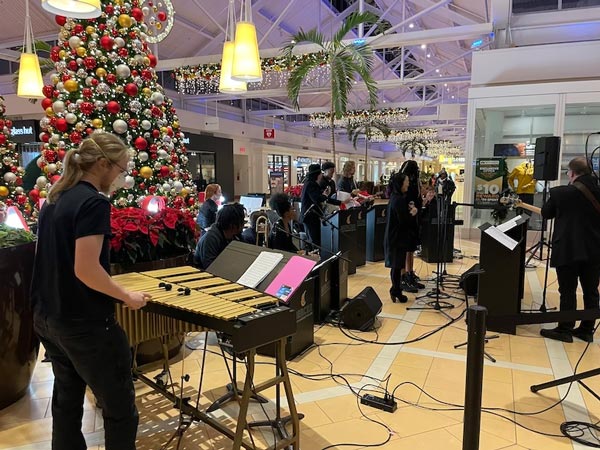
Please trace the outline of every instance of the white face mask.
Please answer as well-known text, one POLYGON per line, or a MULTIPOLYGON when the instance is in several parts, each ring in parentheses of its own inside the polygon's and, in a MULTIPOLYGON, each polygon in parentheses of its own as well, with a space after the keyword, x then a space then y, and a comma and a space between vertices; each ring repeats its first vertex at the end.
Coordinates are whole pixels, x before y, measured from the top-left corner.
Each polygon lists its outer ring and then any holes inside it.
POLYGON ((126 182, 126 173, 122 172, 116 177, 110 185, 109 188, 108 193, 109 195, 118 190, 124 187, 126 182))

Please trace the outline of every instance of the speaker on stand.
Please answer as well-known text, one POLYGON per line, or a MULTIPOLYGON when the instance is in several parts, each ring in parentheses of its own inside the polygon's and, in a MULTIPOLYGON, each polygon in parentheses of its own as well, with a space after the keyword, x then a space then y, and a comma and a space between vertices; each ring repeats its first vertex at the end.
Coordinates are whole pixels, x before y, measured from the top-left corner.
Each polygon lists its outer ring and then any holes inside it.
POLYGON ((367 287, 356 296, 345 303, 340 312, 340 320, 346 328, 366 331, 373 327, 375 319, 382 309, 382 302, 372 287, 367 287))

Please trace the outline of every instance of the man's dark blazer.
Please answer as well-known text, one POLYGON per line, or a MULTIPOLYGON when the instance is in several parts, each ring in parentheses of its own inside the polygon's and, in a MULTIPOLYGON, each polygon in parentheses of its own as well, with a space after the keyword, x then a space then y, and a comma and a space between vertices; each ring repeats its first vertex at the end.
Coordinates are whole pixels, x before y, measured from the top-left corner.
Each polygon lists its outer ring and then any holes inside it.
MULTIPOLYGON (((558 267, 583 262, 600 262, 600 214, 582 192, 572 185, 560 186, 550 189, 550 197, 542 208, 542 216, 547 219, 555 219, 552 241, 552 247, 551 266, 558 267)), ((576 181, 582 182, 595 196, 600 203, 600 191, 591 175, 579 176, 576 181)))

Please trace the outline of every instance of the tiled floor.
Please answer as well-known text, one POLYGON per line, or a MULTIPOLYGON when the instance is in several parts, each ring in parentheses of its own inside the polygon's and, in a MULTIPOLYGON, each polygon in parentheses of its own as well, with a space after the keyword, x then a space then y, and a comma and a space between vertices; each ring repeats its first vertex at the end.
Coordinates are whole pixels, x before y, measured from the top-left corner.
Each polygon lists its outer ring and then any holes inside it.
MULTIPOLYGON (((315 346, 289 363, 298 410, 306 415, 301 422, 301 449, 316 450, 328 447, 357 449, 384 442, 381 449, 450 450, 462 448, 463 414, 466 348, 454 349, 454 345, 466 340, 466 325, 462 319, 422 340, 403 345, 383 345, 415 339, 447 323, 447 319, 436 311, 407 311, 406 306, 415 305, 414 294, 407 305, 391 303, 388 294, 388 272, 381 263, 369 263, 350 278, 350 296, 356 295, 368 284, 377 291, 384 304, 376 332, 351 334, 379 343, 361 343, 345 335, 336 327, 327 325, 315 328, 315 346), (360 405, 346 383, 362 394, 376 385, 393 390, 398 402, 398 410, 392 414, 360 405), (356 444, 352 446, 335 447, 343 443, 356 444)), ((542 450, 585 448, 561 436, 559 425, 566 420, 599 421, 600 402, 578 385, 549 389, 535 394, 530 391, 531 385, 571 374, 585 347, 583 342, 564 344, 545 340, 539 336, 539 326, 519 326, 517 336, 504 335, 488 342, 486 349, 499 361, 494 364, 486 361, 483 386, 484 407, 517 410, 520 414, 498 410, 482 414, 480 449, 538 449, 542 450), (561 404, 553 405, 565 394, 567 399, 561 404), (547 411, 531 414, 550 407, 547 411)), ((0 412, 0 449, 50 449, 52 371, 48 364, 38 363, 29 393, 22 400, 0 412)), ((176 428, 178 415, 169 402, 137 382, 140 417, 138 449, 159 450, 176 428)), ((206 405, 223 393, 228 376, 222 357, 208 353, 200 405, 206 405)), ((231 442, 203 424, 193 424, 185 434, 180 449, 231 449, 231 442)), ((96 411, 91 394, 86 402, 83 427, 90 449, 103 449, 102 415, 96 411)), ((185 393, 195 399, 200 377, 201 351, 187 351, 184 361, 173 365, 173 377, 179 381, 182 371, 192 376, 185 393)), ((543 284, 543 267, 527 270, 525 302, 539 305, 543 284)), ((580 371, 596 368, 600 350, 595 342, 588 350, 579 366, 580 371)), ((447 267, 450 273, 462 273, 477 261, 465 256, 447 267)), ((257 419, 273 415, 274 406, 272 401, 263 408, 254 403, 250 413, 257 419)), ((214 414, 232 426, 237 407, 230 404, 214 414)), ((267 429, 255 433, 257 447, 263 447, 273 439, 273 433, 267 429)), ((475 243, 464 240, 456 243, 466 256, 476 255, 479 249, 475 243)), ((548 289, 549 304, 557 304, 557 286, 554 275, 551 271, 548 289)), ((435 268, 417 259, 416 268, 423 278, 428 277, 435 268)), ((454 317, 459 316, 464 309, 463 301, 451 301, 456 307, 447 312, 454 317)), ((274 366, 263 364, 257 368, 257 378, 271 374, 274 366)), ((587 380, 591 389, 600 390, 600 377, 587 380)), ((209 338, 209 349, 215 350, 213 339, 209 338)), ((270 358, 260 357, 259 362, 269 363, 270 358)), ((275 394, 272 389, 266 395, 272 400, 275 394)))

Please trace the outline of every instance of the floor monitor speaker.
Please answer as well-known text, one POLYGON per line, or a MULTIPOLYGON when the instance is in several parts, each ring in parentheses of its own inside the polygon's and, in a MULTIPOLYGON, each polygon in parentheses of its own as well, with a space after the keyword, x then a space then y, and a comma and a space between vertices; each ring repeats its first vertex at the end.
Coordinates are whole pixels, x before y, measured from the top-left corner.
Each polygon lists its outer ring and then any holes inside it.
POLYGON ((560 137, 552 136, 550 137, 543 137, 537 138, 535 146, 534 167, 534 172, 533 177, 537 180, 543 180, 552 181, 558 179, 560 163, 559 159, 560 155, 560 137))
POLYGON ((480 264, 475 264, 462 274, 459 281, 459 287, 469 296, 476 296, 478 292, 478 284, 479 278, 480 264))
POLYGON ((343 307, 340 312, 340 319, 345 327, 362 331, 368 330, 373 326, 375 319, 382 309, 382 302, 372 287, 367 287, 355 297, 349 300, 343 307))

